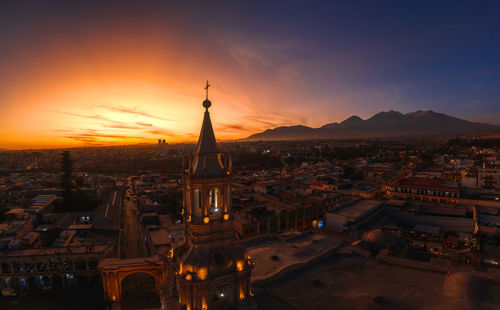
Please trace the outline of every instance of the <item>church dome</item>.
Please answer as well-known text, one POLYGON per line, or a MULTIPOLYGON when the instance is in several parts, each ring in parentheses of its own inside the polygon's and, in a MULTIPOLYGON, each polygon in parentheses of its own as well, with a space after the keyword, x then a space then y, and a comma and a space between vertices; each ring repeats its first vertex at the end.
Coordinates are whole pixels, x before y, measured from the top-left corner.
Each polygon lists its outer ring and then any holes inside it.
POLYGON ((400 237, 393 233, 392 232, 380 229, 376 229, 367 233, 363 236, 363 240, 367 242, 373 243, 378 245, 386 247, 390 247, 394 245, 399 241, 400 237))

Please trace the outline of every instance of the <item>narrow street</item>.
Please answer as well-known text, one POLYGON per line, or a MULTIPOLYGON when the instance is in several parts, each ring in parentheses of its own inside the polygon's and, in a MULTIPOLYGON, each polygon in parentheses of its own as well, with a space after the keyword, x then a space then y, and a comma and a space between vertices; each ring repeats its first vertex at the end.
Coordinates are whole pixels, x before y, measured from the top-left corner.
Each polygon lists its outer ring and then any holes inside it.
POLYGON ((122 258, 134 258, 143 257, 147 256, 145 243, 143 234, 141 230, 139 219, 139 214, 138 207, 136 202, 132 200, 125 200, 123 206, 122 212, 123 212, 121 219, 122 220, 121 227, 123 231, 121 235, 121 249, 122 258))

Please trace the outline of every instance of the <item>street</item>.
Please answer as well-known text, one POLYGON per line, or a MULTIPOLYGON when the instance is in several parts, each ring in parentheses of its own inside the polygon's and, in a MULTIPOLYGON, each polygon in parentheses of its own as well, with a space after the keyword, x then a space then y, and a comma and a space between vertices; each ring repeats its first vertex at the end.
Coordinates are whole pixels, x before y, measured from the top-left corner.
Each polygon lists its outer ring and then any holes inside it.
POLYGON ((143 257, 147 256, 143 233, 142 233, 139 220, 139 214, 138 207, 136 202, 132 200, 125 200, 123 206, 122 212, 123 212, 121 219, 122 220, 121 227, 123 231, 121 234, 121 249, 120 249, 122 258, 134 258, 143 257))

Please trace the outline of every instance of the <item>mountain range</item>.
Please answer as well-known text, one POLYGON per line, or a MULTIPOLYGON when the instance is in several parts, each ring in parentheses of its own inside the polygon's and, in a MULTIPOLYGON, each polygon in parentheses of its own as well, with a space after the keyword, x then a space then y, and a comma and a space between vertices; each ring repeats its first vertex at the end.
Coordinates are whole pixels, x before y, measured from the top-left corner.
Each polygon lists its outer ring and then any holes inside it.
POLYGON ((357 116, 352 116, 339 123, 335 122, 326 124, 319 128, 313 128, 301 125, 279 127, 249 136, 246 140, 296 140, 319 139, 339 139, 362 138, 392 137, 413 136, 433 136, 440 137, 466 135, 483 134, 500 131, 500 126, 482 123, 472 122, 450 116, 445 114, 432 111, 418 111, 404 114, 393 110, 386 112, 380 112, 365 120, 357 116))

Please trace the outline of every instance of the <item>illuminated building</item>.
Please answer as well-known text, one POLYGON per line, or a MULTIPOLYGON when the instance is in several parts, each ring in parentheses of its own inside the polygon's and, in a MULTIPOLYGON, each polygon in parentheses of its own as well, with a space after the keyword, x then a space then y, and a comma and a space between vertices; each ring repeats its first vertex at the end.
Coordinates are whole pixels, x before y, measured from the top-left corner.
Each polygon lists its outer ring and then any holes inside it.
POLYGON ((206 109, 199 139, 195 153, 189 160, 189 164, 184 173, 183 179, 184 193, 183 214, 185 221, 186 242, 178 248, 174 249, 174 254, 171 260, 171 266, 176 275, 175 284, 181 307, 188 309, 220 309, 230 307, 240 309, 254 308, 249 294, 250 288, 250 277, 253 265, 248 258, 246 251, 236 242, 231 213, 231 159, 229 155, 219 151, 212 126, 208 109, 212 105, 208 98, 208 82, 207 84, 207 97, 203 104, 206 109))

